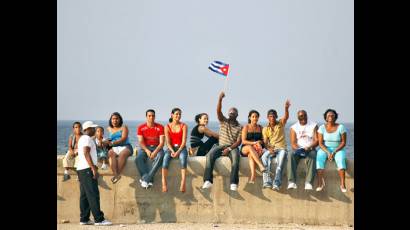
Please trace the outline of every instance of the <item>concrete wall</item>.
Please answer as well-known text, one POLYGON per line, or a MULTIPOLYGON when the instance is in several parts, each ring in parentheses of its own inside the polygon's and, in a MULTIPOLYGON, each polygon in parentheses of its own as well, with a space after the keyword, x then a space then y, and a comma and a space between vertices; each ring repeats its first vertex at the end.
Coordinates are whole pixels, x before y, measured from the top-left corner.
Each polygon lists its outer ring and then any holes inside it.
MULTIPOLYGON (((334 162, 328 163, 325 171, 326 181, 326 186, 323 192, 310 191, 306 193, 304 189, 305 167, 304 162, 299 163, 298 172, 297 190, 287 190, 286 169, 283 175, 283 183, 280 191, 274 191, 270 189, 262 189, 262 179, 260 173, 255 184, 247 184, 249 173, 248 158, 241 158, 240 165, 240 179, 238 192, 229 191, 230 160, 226 156, 217 160, 213 187, 207 191, 202 190, 205 157, 189 157, 186 190, 184 194, 178 191, 180 178, 179 161, 173 160, 170 165, 168 180, 168 193, 161 193, 161 170, 155 176, 153 189, 142 189, 138 181, 140 177, 135 166, 134 156, 129 158, 121 179, 118 183, 113 185, 110 180, 112 176, 111 170, 100 170, 99 187, 101 202, 101 207, 107 218, 115 223, 168 222, 259 223, 292 223, 318 225, 353 225, 354 217, 354 165, 352 160, 348 160, 348 167, 346 178, 347 193, 342 193, 339 188, 339 179, 334 162)), ((76 175, 73 171, 70 181, 62 182, 63 170, 61 156, 57 156, 57 221, 66 220, 73 222, 79 222, 79 184, 76 175)))

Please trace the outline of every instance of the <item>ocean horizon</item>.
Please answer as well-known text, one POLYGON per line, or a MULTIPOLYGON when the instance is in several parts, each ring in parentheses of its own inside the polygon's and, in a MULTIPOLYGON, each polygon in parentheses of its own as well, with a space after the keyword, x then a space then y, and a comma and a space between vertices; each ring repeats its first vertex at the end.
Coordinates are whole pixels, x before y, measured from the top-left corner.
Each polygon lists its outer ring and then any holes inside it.
MULTIPOLYGON (((69 136, 72 132, 72 126, 73 122, 78 121, 82 123, 86 120, 57 120, 57 155, 63 155, 67 152, 68 148, 68 140, 69 136)), ((346 126, 345 127, 347 131, 347 141, 345 149, 347 154, 347 158, 354 159, 354 123, 352 122, 350 123, 340 123, 346 126)), ((124 124, 128 126, 129 130, 129 135, 128 135, 130 142, 134 148, 138 146, 138 142, 136 134, 137 126, 145 122, 145 120, 124 120, 124 124)), ((285 127, 285 131, 287 146, 290 151, 290 137, 289 139, 290 126, 294 124, 297 121, 288 121, 285 127)), ((108 120, 93 120, 93 122, 105 128, 104 138, 109 136, 106 130, 108 126, 108 120)), ((187 146, 189 146, 189 139, 192 128, 197 124, 193 121, 181 121, 188 125, 188 131, 187 146)), ((212 131, 218 132, 219 128, 219 122, 215 121, 209 121, 208 126, 212 131)), ((168 121, 155 121, 163 125, 168 124, 168 121)), ((265 126, 267 125, 267 122, 259 122, 260 125, 265 126)), ((246 121, 239 121, 242 126, 247 123, 246 121)), ((323 124, 323 121, 318 123, 319 126, 323 124)))

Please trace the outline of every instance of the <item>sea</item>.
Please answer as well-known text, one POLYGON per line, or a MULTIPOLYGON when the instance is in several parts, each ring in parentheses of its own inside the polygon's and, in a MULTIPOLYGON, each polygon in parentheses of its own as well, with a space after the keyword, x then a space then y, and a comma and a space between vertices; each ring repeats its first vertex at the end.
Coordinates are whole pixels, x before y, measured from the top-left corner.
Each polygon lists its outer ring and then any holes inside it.
MULTIPOLYGON (((72 124, 75 122, 71 120, 57 120, 57 155, 63 155, 67 152, 68 148, 68 140, 69 136, 72 132, 72 124)), ((347 158, 354 159, 354 123, 343 123, 347 131, 347 141, 345 149, 347 154, 347 158)), ((129 130, 129 139, 133 147, 138 147, 138 142, 136 133, 137 127, 146 121, 124 121, 123 125, 124 124, 128 126, 129 130)), ((286 138, 288 145, 288 149, 290 149, 290 137, 289 139, 290 126, 296 122, 288 121, 285 128, 286 138)), ((183 121, 188 127, 188 131, 187 146, 189 146, 189 136, 193 127, 197 124, 193 121, 183 121)), ((213 121, 208 122, 208 128, 218 133, 219 127, 219 122, 213 121)), ((105 128, 105 137, 109 136, 107 130, 106 132, 106 127, 108 127, 108 120, 98 120, 93 122, 105 128)), ((155 121, 160 124, 165 125, 169 122, 163 121, 155 121)), ((263 122, 259 125, 266 126, 267 124, 263 122)), ((85 121, 79 120, 82 124, 85 121)), ((245 121, 240 124, 244 125, 245 121)), ((317 124, 320 126, 322 123, 317 124)))

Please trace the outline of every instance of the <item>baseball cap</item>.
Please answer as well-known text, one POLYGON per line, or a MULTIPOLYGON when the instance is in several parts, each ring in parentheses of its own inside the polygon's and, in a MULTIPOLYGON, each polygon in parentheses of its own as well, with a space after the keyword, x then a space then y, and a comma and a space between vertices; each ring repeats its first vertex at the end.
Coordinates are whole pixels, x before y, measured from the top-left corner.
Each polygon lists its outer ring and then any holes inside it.
POLYGON ((83 131, 87 129, 87 128, 94 127, 94 128, 98 126, 99 125, 95 124, 91 121, 87 121, 82 124, 83 131))

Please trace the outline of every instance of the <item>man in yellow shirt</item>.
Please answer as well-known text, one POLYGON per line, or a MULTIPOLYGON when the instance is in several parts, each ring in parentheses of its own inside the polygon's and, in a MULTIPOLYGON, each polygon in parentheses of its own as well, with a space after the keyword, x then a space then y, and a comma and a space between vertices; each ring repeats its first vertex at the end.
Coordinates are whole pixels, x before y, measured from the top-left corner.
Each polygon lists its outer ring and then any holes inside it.
POLYGON ((279 190, 281 185, 282 179, 282 170, 287 153, 287 147, 284 128, 289 117, 289 113, 288 109, 290 105, 290 101, 286 99, 285 106, 285 114, 281 119, 277 120, 277 113, 274 109, 268 110, 267 116, 269 123, 262 131, 263 138, 266 150, 262 156, 262 163, 270 172, 271 168, 271 161, 274 157, 277 164, 274 181, 272 186, 272 179, 268 173, 263 173, 263 188, 271 188, 274 190, 279 190))

